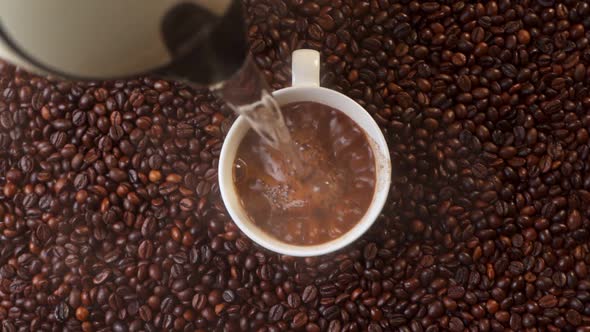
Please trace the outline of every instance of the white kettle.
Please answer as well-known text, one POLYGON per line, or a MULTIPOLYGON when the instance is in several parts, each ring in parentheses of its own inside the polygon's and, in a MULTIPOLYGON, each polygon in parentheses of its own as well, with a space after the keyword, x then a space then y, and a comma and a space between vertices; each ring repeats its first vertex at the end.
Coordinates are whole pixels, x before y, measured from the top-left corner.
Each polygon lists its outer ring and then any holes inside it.
POLYGON ((82 1, 60 0, 43 1, 31 0, 0 0, 0 57, 29 70, 77 79, 106 79, 121 78, 146 73, 154 73, 177 79, 183 79, 202 85, 209 85, 226 79, 241 67, 247 55, 245 27, 240 0, 159 0, 155 1, 135 0, 94 0, 82 1))

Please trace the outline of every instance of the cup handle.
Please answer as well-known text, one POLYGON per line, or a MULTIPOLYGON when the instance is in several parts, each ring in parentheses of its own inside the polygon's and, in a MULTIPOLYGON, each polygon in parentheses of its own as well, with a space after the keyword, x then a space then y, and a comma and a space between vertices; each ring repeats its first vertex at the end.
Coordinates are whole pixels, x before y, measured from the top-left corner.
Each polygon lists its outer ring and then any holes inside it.
POLYGON ((316 87, 320 86, 320 54, 318 51, 310 49, 300 49, 292 52, 292 86, 296 87, 307 86, 316 87))

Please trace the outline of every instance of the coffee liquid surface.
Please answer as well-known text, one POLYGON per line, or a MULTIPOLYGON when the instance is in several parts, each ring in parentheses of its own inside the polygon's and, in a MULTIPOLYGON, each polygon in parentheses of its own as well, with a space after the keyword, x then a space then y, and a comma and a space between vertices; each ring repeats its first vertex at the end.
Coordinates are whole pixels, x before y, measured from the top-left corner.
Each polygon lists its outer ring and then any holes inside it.
POLYGON ((368 140, 362 129, 343 113, 326 105, 311 102, 289 104, 282 107, 286 124, 290 132, 300 159, 304 165, 304 171, 295 171, 288 155, 266 144, 253 130, 249 130, 238 148, 234 166, 234 180, 242 205, 252 221, 265 232, 287 243, 299 245, 315 245, 335 239, 350 230, 363 216, 371 203, 375 188, 375 160, 368 140))

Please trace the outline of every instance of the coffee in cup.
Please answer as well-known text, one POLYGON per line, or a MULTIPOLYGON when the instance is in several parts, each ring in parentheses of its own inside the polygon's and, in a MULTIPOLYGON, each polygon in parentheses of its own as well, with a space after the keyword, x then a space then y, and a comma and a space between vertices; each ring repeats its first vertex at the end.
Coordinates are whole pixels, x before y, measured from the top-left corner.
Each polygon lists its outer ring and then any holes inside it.
POLYGON ((375 191, 376 173, 375 160, 367 135, 355 122, 342 112, 324 104, 313 102, 296 102, 282 106, 284 117, 304 169, 295 169, 290 161, 291 156, 264 143, 261 137, 250 129, 238 147, 234 163, 234 181, 239 199, 244 209, 254 224, 265 232, 281 241, 296 245, 315 245, 335 239, 350 230, 363 216, 371 203, 375 191))

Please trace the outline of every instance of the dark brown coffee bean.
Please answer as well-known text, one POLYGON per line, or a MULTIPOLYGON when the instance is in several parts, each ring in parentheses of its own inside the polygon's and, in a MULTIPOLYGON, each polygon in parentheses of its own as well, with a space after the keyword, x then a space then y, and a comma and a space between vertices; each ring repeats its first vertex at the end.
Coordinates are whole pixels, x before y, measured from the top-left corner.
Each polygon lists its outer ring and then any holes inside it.
POLYGON ((153 247, 152 243, 148 240, 143 240, 139 246, 138 251, 138 257, 142 259, 147 259, 151 257, 153 253, 153 247))
POLYGON ((111 273, 111 271, 109 270, 105 270, 100 272, 93 278, 93 283, 98 285, 103 283, 110 277, 111 273))
POLYGON ((113 126, 109 129, 109 135, 112 140, 116 142, 117 141, 118 141, 123 137, 124 133, 124 131, 122 127, 117 125, 113 126))
POLYGON ((312 16, 316 15, 320 12, 320 8, 321 8, 319 4, 312 2, 306 2, 300 9, 303 14, 308 16, 312 16))
POLYGON ((539 306, 541 306, 543 308, 551 308, 556 306, 558 302, 557 298, 553 295, 545 295, 539 299, 539 306))
POLYGON ((269 312, 269 316, 268 318, 270 322, 276 322, 282 319, 284 311, 284 309, 281 304, 276 304, 270 308, 269 312))
POLYGON ((117 182, 121 182, 127 179, 128 177, 127 173, 122 170, 117 168, 114 168, 109 171, 108 176, 113 180, 117 182))
POLYGON ((193 209, 194 203, 192 199, 188 198, 185 198, 180 201, 180 206, 181 210, 186 211, 190 211, 193 209))
POLYGON ((552 164, 552 159, 549 155, 545 155, 540 159, 539 164, 540 171, 543 173, 547 173, 551 168, 552 164))
POLYGON ((1 126, 5 129, 10 129, 12 128, 14 124, 12 119, 12 115, 7 111, 5 111, 0 113, 0 126, 1 126))
POLYGON ((56 130, 65 131, 71 128, 72 128, 73 125, 71 121, 67 119, 56 119, 51 123, 52 125, 56 130))
POLYGON ((428 315, 433 318, 437 318, 441 316, 443 312, 443 307, 441 302, 437 301, 435 301, 435 302, 429 305, 428 308, 428 315))
POLYGON ((449 322, 449 330, 452 331, 463 331, 465 327, 465 326, 462 320, 456 317, 452 317, 449 322))
POLYGON ((139 309, 139 311, 138 311, 140 319, 141 319, 146 322, 150 322, 152 319, 152 310, 149 306, 145 305, 142 305, 139 309))
POLYGON ((323 31, 332 31, 336 26, 335 20, 329 15, 325 15, 318 17, 316 20, 317 24, 321 27, 323 31))
POLYGON ((310 303, 314 301, 317 297, 318 293, 318 291, 316 287, 312 285, 310 285, 304 288, 302 295, 302 299, 304 303, 310 303))
POLYGON ((562 109, 561 101, 557 99, 544 103, 542 107, 543 111, 549 114, 552 114, 558 112, 562 109))
POLYGON ((376 52, 381 49, 382 44, 380 40, 376 38, 372 37, 371 37, 364 39, 361 44, 363 48, 364 48, 372 52, 376 52))
POLYGON ((321 41, 324 37, 324 32, 320 26, 319 25, 319 24, 314 23, 309 25, 308 30, 309 37, 314 40, 321 41))
POLYGON ((451 59, 452 63, 456 66, 463 66, 466 64, 467 60, 466 56, 462 53, 457 53, 453 55, 451 59))
POLYGON ((463 287, 459 286, 453 286, 455 287, 450 287, 447 292, 448 296, 453 299, 461 299, 465 294, 465 290, 463 287))
POLYGON ((196 310, 198 311, 203 310, 206 305, 207 299, 205 295, 197 293, 198 294, 195 294, 192 300, 192 307, 196 310))
POLYGON ((567 321, 567 322, 574 326, 578 326, 581 324, 582 320, 581 319, 581 315, 576 311, 571 309, 567 311, 565 317, 567 321))
POLYGON ((178 187, 179 186, 175 183, 170 182, 166 182, 162 184, 158 188, 160 195, 168 195, 175 191, 178 187))
POLYGON ((470 78, 466 75, 460 75, 457 82, 458 86, 462 91, 467 92, 471 91, 471 87, 472 87, 470 78))
POLYGON ((64 322, 67 321, 70 315, 70 308, 65 302, 61 302, 55 307, 54 311, 54 315, 56 319, 60 322, 64 322))
POLYGON ((293 309, 294 309, 298 308, 301 304, 302 301, 300 296, 296 293, 289 294, 287 301, 288 305, 293 309))
POLYGON ((308 317, 306 313, 302 312, 300 312, 293 317, 291 324, 291 328, 296 329, 298 329, 306 325, 308 321, 308 317))

